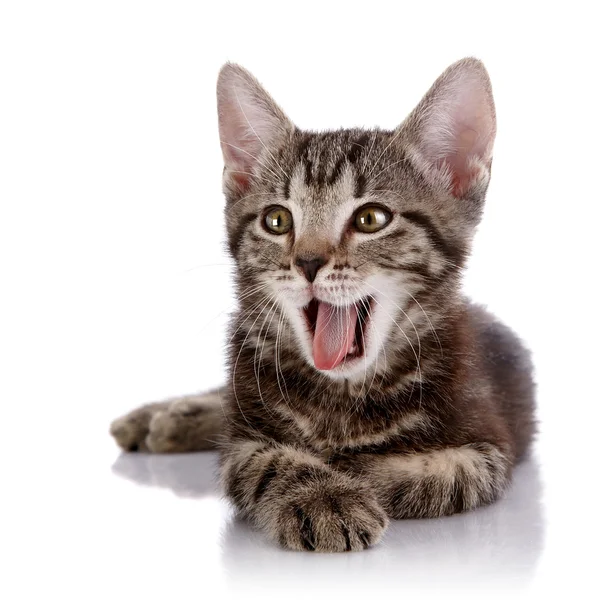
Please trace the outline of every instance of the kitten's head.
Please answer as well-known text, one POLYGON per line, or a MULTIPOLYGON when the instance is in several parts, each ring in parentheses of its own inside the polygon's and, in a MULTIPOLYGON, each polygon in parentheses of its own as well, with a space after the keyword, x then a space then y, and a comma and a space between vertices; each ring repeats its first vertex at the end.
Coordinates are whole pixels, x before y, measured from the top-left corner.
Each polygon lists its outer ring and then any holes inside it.
POLYGON ((229 246, 250 303, 271 301, 293 330, 295 343, 308 363, 335 378, 362 377, 369 368, 389 363, 389 352, 411 343, 419 329, 443 313, 443 301, 451 303, 459 272, 467 257, 474 228, 478 223, 489 178, 495 129, 495 113, 489 78, 481 61, 468 58, 455 63, 442 74, 408 118, 394 131, 352 129, 319 133, 299 131, 249 72, 234 64, 224 65, 218 80, 219 129, 225 163, 224 184, 229 246))

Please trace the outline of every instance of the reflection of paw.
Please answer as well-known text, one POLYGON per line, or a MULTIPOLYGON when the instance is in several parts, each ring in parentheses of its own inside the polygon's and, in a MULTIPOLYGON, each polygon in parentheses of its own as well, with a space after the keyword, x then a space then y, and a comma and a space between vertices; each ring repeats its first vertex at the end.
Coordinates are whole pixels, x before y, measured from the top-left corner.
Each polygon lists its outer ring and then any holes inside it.
POLYGON ((279 516, 279 542, 290 549, 326 552, 337 552, 362 550, 377 543, 381 538, 389 523, 387 516, 377 501, 363 490, 333 490, 320 492, 307 497, 291 500, 279 516))
POLYGON ((212 496, 217 497, 219 494, 216 476, 218 469, 218 455, 215 451, 178 454, 130 453, 120 453, 112 467, 113 474, 146 486, 153 486, 169 489, 178 496, 185 497, 199 497, 212 496))
POLYGON ((151 452, 162 453, 169 453, 186 452, 209 449, 214 447, 219 433, 222 415, 221 407, 205 402, 198 402, 192 397, 186 397, 173 401, 167 409, 154 414, 149 425, 149 431, 144 443, 151 452))
POLYGON ((110 428, 110 432, 120 447, 127 451, 147 450, 145 440, 149 430, 150 421, 154 415, 165 408, 166 403, 156 403, 143 406, 112 422, 110 428))

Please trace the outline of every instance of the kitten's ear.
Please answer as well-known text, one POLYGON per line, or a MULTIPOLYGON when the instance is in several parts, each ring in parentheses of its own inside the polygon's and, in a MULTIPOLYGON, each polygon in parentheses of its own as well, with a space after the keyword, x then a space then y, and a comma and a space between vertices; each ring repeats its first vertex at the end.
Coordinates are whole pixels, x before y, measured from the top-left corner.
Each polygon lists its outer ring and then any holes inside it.
POLYGON ((463 196, 477 183, 488 181, 496 128, 495 109, 489 76, 482 62, 473 58, 466 58, 451 65, 436 81, 419 104, 401 126, 408 140, 416 164, 424 173, 439 182, 456 196, 463 196))
POLYGON ((266 91, 250 73, 238 65, 227 62, 222 68, 219 74, 217 86, 217 98, 220 140, 225 164, 225 183, 231 183, 239 191, 245 191, 249 185, 250 179, 256 168, 260 164, 263 153, 268 157, 271 149, 295 128, 266 91))

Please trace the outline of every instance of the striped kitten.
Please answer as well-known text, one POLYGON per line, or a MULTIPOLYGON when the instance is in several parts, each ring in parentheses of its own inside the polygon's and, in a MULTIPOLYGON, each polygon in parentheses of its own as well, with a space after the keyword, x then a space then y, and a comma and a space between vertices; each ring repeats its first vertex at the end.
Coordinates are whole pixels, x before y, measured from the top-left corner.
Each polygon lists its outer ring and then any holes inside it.
POLYGON ((402 125, 392 131, 354 129, 317 133, 298 130, 253 77, 238 65, 226 64, 219 75, 217 92, 220 135, 225 164, 224 185, 229 250, 235 262, 239 309, 231 324, 228 385, 220 391, 145 406, 112 423, 111 432, 123 449, 174 452, 201 450, 220 442, 222 484, 235 508, 287 549, 331 552, 362 549, 379 542, 391 518, 441 517, 494 502, 508 486, 514 464, 526 453, 534 431, 532 370, 528 353, 509 329, 460 294, 460 280, 489 182, 496 123, 490 81, 482 62, 469 58, 449 66, 402 125))

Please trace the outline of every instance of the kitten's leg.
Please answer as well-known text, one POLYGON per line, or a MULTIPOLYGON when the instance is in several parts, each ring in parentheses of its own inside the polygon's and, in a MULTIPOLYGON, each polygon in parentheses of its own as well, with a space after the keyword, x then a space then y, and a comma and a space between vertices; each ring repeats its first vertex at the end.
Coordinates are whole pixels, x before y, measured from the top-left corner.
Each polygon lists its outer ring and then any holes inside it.
POLYGON ((513 460, 497 446, 489 443, 475 443, 465 445, 412 453, 375 456, 363 455, 352 465, 351 470, 361 474, 371 481, 381 503, 389 516, 393 518, 434 518, 466 511, 495 501, 509 485, 513 460))
POLYGON ((222 389, 211 393, 186 396, 162 402, 145 405, 116 420, 111 424, 110 431, 121 448, 128 451, 147 451, 159 453, 170 452, 188 452, 209 449, 214 447, 221 432, 223 414, 221 403, 222 389))
POLYGON ((113 421, 110 427, 110 432, 119 446, 124 450, 129 451, 148 451, 145 443, 145 439, 148 434, 150 422, 153 416, 159 412, 167 410, 171 401, 165 401, 144 405, 113 421))
POLYGON ((271 539, 290 549, 329 552, 361 550, 378 542, 387 526, 388 520, 384 511, 367 485, 348 475, 332 469, 317 457, 288 446, 248 441, 237 443, 224 452, 222 470, 223 483, 229 497, 241 513, 266 532, 271 539))

